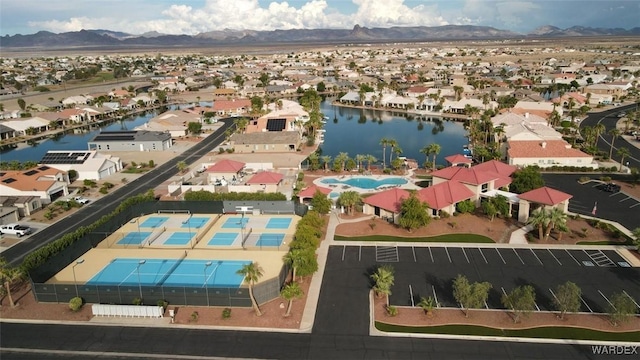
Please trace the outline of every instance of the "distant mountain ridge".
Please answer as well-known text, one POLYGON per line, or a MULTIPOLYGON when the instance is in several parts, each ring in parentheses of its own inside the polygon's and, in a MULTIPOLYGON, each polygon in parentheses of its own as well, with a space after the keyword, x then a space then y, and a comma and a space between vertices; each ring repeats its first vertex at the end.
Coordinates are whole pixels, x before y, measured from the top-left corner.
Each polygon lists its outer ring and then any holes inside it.
POLYGON ((7 48, 34 47, 50 48, 88 46, 98 47, 103 46, 115 47, 148 46, 198 46, 236 44, 282 43, 301 42, 311 43, 316 42, 408 41, 459 40, 501 39, 535 37, 592 36, 640 36, 640 26, 629 30, 617 28, 613 29, 595 28, 576 26, 564 29, 549 25, 540 27, 526 35, 486 26, 458 25, 449 25, 432 27, 420 26, 408 27, 368 28, 357 25, 352 29, 300 29, 263 31, 226 29, 201 33, 196 35, 174 35, 162 34, 155 31, 137 35, 123 32, 100 29, 94 30, 83 30, 75 32, 55 33, 43 31, 28 35, 16 35, 0 37, 0 46, 7 48))

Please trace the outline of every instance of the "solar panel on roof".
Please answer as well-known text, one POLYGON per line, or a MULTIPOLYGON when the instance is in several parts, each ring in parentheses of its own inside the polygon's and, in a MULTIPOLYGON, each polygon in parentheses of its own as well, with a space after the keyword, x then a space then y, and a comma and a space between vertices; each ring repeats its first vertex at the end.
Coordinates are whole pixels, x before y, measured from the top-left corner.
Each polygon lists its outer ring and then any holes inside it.
POLYGON ((46 166, 42 166, 37 169, 43 171, 50 169, 50 167, 46 166))
POLYGON ((2 182, 8 184, 16 181, 17 180, 13 178, 10 178, 2 180, 2 182))
POLYGON ((90 156, 90 152, 57 152, 51 153, 47 152, 40 162, 42 164, 82 164, 90 156))
POLYGON ((25 171, 24 175, 31 176, 36 174, 40 172, 36 170, 31 170, 26 172, 25 171))
POLYGON ((130 141, 134 140, 134 136, 126 135, 119 136, 115 136, 107 135, 108 136, 101 135, 97 135, 94 139, 93 141, 115 141, 126 140, 130 141))
POLYGON ((267 124, 267 131, 282 131, 285 129, 286 125, 286 119, 268 119, 267 124))
POLYGON ((0 177, 5 175, 7 173, 5 172, 0 172, 0 177))

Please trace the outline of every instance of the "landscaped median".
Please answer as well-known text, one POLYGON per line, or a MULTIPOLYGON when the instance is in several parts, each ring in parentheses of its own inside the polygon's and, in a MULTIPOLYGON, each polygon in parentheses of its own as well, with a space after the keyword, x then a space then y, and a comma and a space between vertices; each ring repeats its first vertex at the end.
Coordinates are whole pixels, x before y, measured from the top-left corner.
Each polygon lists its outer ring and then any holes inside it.
POLYGON ((531 313, 516 323, 511 313, 506 310, 499 310, 471 309, 467 318, 461 309, 453 308, 435 308, 428 312, 419 307, 401 306, 396 306, 396 314, 391 316, 387 310, 386 299, 374 297, 372 293, 370 305, 373 309, 372 314, 374 327, 381 332, 401 334, 450 335, 455 336, 520 338, 593 341, 600 342, 637 342, 640 337, 640 316, 633 316, 615 326, 611 322, 607 314, 571 313, 560 319, 557 312, 544 311, 531 313))
POLYGON ((386 235, 351 236, 334 235, 334 240, 339 241, 351 241, 374 242, 422 242, 445 243, 496 243, 491 239, 483 235, 471 234, 442 234, 444 235, 439 235, 427 237, 419 236, 421 237, 402 237, 386 235))

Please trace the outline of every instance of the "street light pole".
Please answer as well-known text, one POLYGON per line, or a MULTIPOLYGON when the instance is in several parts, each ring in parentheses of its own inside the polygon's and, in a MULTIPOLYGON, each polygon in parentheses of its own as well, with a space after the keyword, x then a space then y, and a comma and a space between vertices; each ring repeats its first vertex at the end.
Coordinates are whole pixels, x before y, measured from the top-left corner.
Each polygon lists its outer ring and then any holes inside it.
POLYGON ((205 263, 204 272, 204 284, 206 293, 207 301, 207 305, 209 308, 210 304, 208 289, 207 273, 206 271, 208 267, 212 265, 212 261, 209 261, 205 263))
POLYGON ((79 297, 79 293, 77 283, 75 269, 76 266, 83 263, 84 261, 84 259, 78 259, 74 265, 72 266, 72 270, 74 283, 76 295, 76 297, 79 297))
POLYGON ((140 266, 146 263, 146 260, 142 259, 144 260, 139 260, 136 270, 137 270, 137 276, 139 288, 139 292, 141 304, 143 302, 143 298, 141 285, 140 276, 140 266))

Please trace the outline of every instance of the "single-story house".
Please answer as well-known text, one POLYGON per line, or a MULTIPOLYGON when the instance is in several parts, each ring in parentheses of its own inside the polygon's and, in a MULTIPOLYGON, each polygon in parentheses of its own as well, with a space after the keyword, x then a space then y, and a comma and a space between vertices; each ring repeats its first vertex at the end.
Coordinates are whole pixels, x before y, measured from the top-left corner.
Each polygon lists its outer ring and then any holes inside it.
POLYGON ((231 145, 236 153, 256 153, 279 152, 295 152, 301 144, 301 137, 299 133, 294 131, 271 131, 267 132, 258 132, 246 134, 233 134, 230 140, 231 145))
POLYGON ((120 151, 164 151, 170 149, 173 144, 170 134, 165 132, 141 130, 143 131, 104 131, 94 137, 88 144, 89 150, 120 151))
POLYGON ((77 173, 77 180, 101 180, 122 170, 123 166, 121 158, 106 154, 100 154, 95 151, 48 151, 39 163, 54 168, 64 171, 75 170, 77 173))

